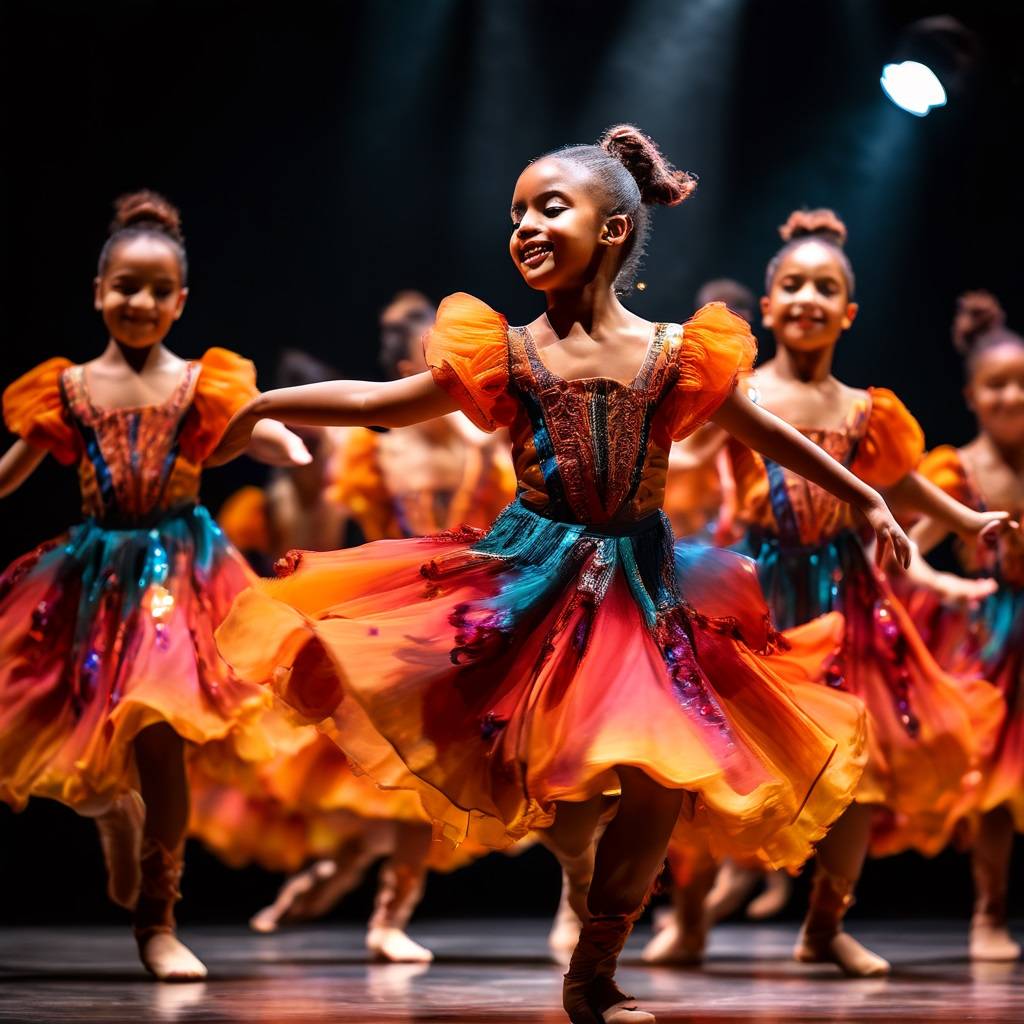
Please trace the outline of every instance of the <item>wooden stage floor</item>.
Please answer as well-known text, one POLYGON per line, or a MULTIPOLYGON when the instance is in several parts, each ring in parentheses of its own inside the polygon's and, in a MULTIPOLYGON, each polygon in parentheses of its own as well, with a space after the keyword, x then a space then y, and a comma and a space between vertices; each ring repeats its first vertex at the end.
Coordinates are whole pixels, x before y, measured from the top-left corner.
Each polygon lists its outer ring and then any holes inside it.
MULTIPOLYGON (((367 964, 361 950, 362 931, 350 925, 321 925, 261 937, 239 928, 191 928, 182 933, 209 965, 212 977, 200 984, 162 985, 148 981, 137 964, 128 929, 0 928, 0 1021, 54 1024, 68 1022, 218 1024, 281 1024, 385 1022, 462 1022, 466 1024, 565 1024, 559 1008, 560 969, 545 958, 545 921, 470 920, 420 923, 410 933, 434 949, 438 960, 430 967, 367 964)), ((795 925, 722 926, 715 935, 708 964, 702 971, 643 967, 636 954, 648 931, 643 928, 629 944, 622 980, 664 1024, 756 1024, 974 1022, 1024 1022, 1024 965, 970 965, 965 958, 964 923, 919 922, 854 923, 853 931, 893 961, 896 970, 890 979, 845 981, 833 969, 796 965, 789 958, 795 925)))

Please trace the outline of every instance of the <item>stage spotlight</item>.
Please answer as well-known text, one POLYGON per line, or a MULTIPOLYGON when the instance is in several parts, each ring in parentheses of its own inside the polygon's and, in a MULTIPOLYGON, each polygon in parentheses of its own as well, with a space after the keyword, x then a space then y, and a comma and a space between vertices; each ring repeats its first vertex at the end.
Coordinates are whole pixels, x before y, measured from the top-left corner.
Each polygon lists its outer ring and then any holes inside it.
POLYGON ((946 105, 947 99, 963 91, 967 79, 977 63, 980 45, 977 35, 951 16, 943 15, 919 20, 904 28, 891 62, 885 65, 879 82, 887 97, 900 108, 916 116, 923 117, 933 109, 946 105))
POLYGON ((885 65, 880 81, 882 88, 889 99, 902 109, 917 116, 926 116, 932 108, 945 105, 947 101, 946 93, 936 74, 927 65, 914 61, 905 61, 898 64, 892 63, 885 65))

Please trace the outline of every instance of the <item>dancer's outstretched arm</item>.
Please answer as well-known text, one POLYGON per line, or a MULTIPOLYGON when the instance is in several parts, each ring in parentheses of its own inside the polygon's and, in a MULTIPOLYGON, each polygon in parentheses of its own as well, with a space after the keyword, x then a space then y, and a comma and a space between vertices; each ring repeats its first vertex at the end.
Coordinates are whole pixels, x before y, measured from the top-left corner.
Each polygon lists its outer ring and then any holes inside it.
POLYGON ((429 371, 398 380, 386 382, 339 380, 270 391, 253 398, 233 416, 213 457, 219 461, 232 457, 247 445, 256 424, 262 419, 272 419, 292 426, 317 425, 401 427, 435 418, 457 410, 457 403, 437 385, 429 371))
POLYGON ((746 446, 758 451, 825 489, 856 508, 864 515, 876 536, 876 561, 881 565, 890 549, 898 564, 906 568, 911 558, 911 543, 893 517, 881 495, 783 420, 753 403, 735 390, 712 419, 746 446))
POLYGON ((38 467, 47 455, 46 449, 32 445, 19 437, 0 458, 0 498, 5 497, 15 491, 38 467))
POLYGON ((926 478, 913 471, 899 481, 894 487, 886 489, 886 498, 906 504, 926 514, 934 522, 944 527, 947 533, 956 532, 966 543, 975 543, 981 540, 994 543, 1002 532, 1020 528, 1007 511, 991 511, 979 512, 961 503, 926 478))

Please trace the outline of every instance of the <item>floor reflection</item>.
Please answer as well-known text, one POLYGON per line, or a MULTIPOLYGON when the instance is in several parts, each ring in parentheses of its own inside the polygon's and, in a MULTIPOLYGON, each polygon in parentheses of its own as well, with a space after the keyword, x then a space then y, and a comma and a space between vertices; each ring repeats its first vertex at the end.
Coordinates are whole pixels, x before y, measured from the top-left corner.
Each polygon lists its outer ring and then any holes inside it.
MULTIPOLYGON (((116 929, 0 929, 0 1020, 36 1024, 83 1021, 129 1024, 152 1021, 179 1024, 355 1024, 359 1023, 566 1024, 560 1009, 561 967, 544 959, 545 921, 423 923, 413 934, 437 952, 434 965, 367 964, 359 928, 322 926, 258 937, 242 928, 192 929, 184 936, 210 966, 210 978, 198 984, 160 985, 147 980, 135 962, 130 933, 116 929)), ((915 923, 857 924, 857 935, 894 962, 894 974, 888 979, 847 980, 830 967, 797 965, 789 958, 794 929, 782 926, 725 926, 715 934, 707 965, 701 970, 644 967, 636 955, 646 936, 639 933, 628 948, 621 982, 657 1014, 660 1024, 892 1024, 1003 1023, 1024 1019, 1024 966, 967 962, 964 927, 915 923)))

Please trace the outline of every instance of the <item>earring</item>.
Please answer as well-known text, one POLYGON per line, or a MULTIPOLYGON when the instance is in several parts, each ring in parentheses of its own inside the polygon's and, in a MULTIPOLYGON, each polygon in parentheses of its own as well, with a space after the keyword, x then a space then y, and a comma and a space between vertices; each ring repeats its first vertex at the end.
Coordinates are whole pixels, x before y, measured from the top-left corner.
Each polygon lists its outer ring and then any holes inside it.
POLYGON ((847 330, 851 327, 851 323, 852 323, 849 319, 844 317, 841 322, 841 326, 843 330, 847 330))

